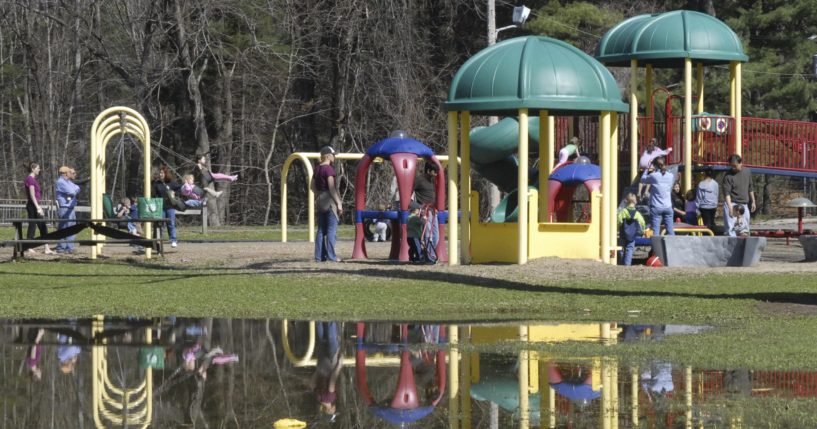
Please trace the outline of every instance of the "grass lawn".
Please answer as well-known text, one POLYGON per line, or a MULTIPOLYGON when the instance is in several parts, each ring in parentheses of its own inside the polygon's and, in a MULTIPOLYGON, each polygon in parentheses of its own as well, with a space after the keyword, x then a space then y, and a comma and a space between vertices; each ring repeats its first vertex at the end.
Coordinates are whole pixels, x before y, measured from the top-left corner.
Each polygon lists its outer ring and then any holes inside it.
POLYGON ((673 361, 701 366, 798 368, 817 367, 817 317, 814 273, 707 275, 685 276, 659 281, 604 279, 578 282, 531 279, 524 276, 486 275, 461 267, 455 270, 443 267, 421 271, 407 269, 401 266, 362 264, 358 270, 349 270, 349 264, 275 266, 274 262, 238 267, 187 264, 183 266, 134 259, 99 261, 31 261, 0 264, 0 289, 5 297, 0 303, 0 317, 74 317, 101 314, 117 316, 211 316, 264 318, 370 320, 438 320, 449 321, 500 320, 577 321, 612 321, 622 323, 703 324, 718 328, 701 335, 672 337, 661 343, 638 343, 609 348, 599 344, 572 343, 536 346, 554 353, 604 353, 644 359, 662 355, 673 361))

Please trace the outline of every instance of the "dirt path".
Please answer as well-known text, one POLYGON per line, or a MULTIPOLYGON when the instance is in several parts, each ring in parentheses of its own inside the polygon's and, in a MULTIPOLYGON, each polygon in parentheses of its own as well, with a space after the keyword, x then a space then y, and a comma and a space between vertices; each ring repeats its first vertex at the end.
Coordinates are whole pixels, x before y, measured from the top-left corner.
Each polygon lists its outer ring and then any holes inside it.
MULTIPOLYGON (((594 261, 566 260, 555 258, 547 258, 531 261, 522 268, 515 265, 478 265, 450 267, 446 265, 429 266, 391 263, 387 259, 389 243, 367 243, 371 259, 367 261, 347 261, 339 264, 331 263, 333 269, 354 272, 358 270, 393 270, 398 266, 402 272, 423 271, 433 271, 439 273, 466 274, 473 277, 514 279, 521 281, 546 278, 552 281, 569 280, 607 280, 632 279, 657 280, 675 278, 679 275, 694 276, 712 273, 758 273, 817 272, 817 263, 802 262, 803 252, 798 242, 794 241, 788 247, 783 239, 770 240, 760 264, 750 268, 715 268, 709 269, 671 268, 654 269, 642 266, 628 267, 607 266, 594 261)), ((299 270, 318 273, 325 265, 312 262, 313 244, 305 242, 283 243, 276 242, 212 243, 197 243, 181 242, 176 249, 167 248, 164 263, 172 265, 185 265, 192 264, 204 267, 223 267, 271 270, 299 270)), ((132 254, 130 247, 110 245, 105 248, 106 256, 113 259, 142 258, 132 254)), ((67 259, 75 260, 88 258, 89 248, 83 246, 77 254, 68 256, 35 255, 32 259, 45 260, 67 259)), ((346 259, 351 257, 352 241, 339 241, 338 248, 340 257, 346 259)), ((0 259, 11 259, 11 249, 0 249, 0 259)))

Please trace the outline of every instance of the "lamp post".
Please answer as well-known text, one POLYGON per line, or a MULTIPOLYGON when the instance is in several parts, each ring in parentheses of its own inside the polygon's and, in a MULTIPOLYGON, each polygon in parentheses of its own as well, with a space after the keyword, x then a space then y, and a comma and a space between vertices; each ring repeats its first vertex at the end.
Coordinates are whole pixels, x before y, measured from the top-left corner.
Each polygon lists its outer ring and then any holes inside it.
MULTIPOLYGON (((494 45, 500 32, 505 30, 522 27, 529 17, 531 10, 524 6, 516 6, 513 10, 512 20, 513 24, 501 27, 496 29, 496 15, 495 0, 487 0, 487 38, 488 46, 494 45)), ((489 183, 486 189, 488 205, 490 213, 499 204, 500 198, 500 192, 495 184, 489 183)), ((488 121, 489 126, 496 124, 499 119, 495 116, 489 116, 488 121)))

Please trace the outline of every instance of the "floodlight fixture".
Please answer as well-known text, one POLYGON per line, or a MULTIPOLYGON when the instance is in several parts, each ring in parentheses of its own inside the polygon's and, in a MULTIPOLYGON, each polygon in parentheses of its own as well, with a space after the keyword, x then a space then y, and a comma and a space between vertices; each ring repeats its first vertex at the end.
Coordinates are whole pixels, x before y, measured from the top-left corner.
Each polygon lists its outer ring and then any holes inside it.
MULTIPOLYGON (((513 12, 512 21, 516 26, 521 27, 526 22, 530 15, 531 9, 523 5, 514 7, 513 12)), ((817 37, 817 35, 811 37, 817 37)))

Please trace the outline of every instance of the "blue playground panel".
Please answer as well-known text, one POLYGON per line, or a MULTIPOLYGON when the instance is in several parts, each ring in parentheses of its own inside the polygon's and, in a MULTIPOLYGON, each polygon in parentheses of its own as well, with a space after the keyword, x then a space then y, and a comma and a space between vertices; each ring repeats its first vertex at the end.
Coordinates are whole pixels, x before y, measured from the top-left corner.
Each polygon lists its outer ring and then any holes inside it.
MULTIPOLYGON (((363 210, 361 211, 356 211, 355 216, 355 223, 362 223, 364 219, 386 219, 400 222, 400 224, 406 224, 410 213, 409 211, 398 211, 394 210, 376 211, 363 210)), ((448 211, 438 211, 437 215, 439 224, 447 224, 448 218, 448 211)))

